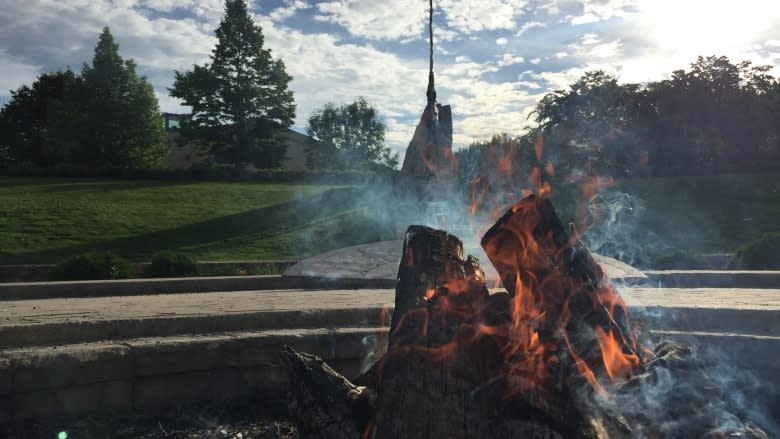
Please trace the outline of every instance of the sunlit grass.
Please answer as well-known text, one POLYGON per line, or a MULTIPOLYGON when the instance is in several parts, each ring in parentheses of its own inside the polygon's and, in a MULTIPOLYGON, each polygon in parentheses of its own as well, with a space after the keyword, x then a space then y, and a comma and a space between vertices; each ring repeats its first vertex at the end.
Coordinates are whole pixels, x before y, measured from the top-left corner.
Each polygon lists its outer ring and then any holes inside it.
POLYGON ((199 260, 272 260, 301 258, 332 248, 378 239, 377 232, 366 220, 367 213, 350 206, 349 201, 359 189, 342 186, 243 183, 133 181, 129 180, 86 180, 43 178, 19 178, 1 177, 0 182, 0 264, 54 263, 72 254, 96 250, 111 250, 134 261, 145 261, 158 250, 176 250, 184 252, 199 260))

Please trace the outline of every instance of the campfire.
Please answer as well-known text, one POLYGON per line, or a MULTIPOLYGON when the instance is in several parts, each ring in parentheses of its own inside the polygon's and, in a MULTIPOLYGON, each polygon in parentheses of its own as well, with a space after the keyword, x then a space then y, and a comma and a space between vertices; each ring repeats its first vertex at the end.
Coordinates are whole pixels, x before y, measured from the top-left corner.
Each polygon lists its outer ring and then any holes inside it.
MULTIPOLYGON (((504 288, 489 289, 479 259, 464 255, 462 240, 444 231, 414 224, 406 231, 395 290, 395 304, 383 353, 373 365, 349 381, 317 357, 286 347, 281 356, 289 377, 289 409, 302 437, 330 439, 435 438, 687 438, 768 437, 764 431, 725 409, 718 390, 689 345, 665 342, 652 349, 638 340, 637 327, 630 322, 627 306, 579 238, 576 228, 567 233, 547 195, 551 190, 546 178, 554 175, 554 165, 542 162, 542 137, 534 145, 537 163, 527 180, 529 189, 481 236, 481 245, 504 288)), ((434 86, 432 28, 427 105, 409 145, 402 170, 423 200, 435 201, 447 196, 458 170, 452 152, 452 124, 450 107, 437 104, 434 86)), ((586 181, 577 217, 584 217, 585 202, 599 188, 612 183, 594 177, 586 181)), ((484 200, 490 181, 477 177, 472 183, 472 214, 484 200)), ((495 161, 506 185, 515 186, 510 157, 497 155, 495 161)))
POLYGON ((729 418, 727 424, 717 402, 716 390, 687 345, 663 343, 654 350, 641 347, 628 316, 627 307, 586 248, 565 231, 550 201, 532 194, 511 207, 483 236, 481 244, 506 289, 490 293, 478 259, 464 256, 462 240, 443 231, 421 226, 410 226, 405 237, 386 352, 373 366, 351 381, 337 374, 319 358, 287 348, 282 354, 290 379, 290 409, 303 438, 564 438, 768 437, 760 428, 729 418), (655 388, 670 374, 684 375, 685 383, 659 396, 646 391, 655 388))

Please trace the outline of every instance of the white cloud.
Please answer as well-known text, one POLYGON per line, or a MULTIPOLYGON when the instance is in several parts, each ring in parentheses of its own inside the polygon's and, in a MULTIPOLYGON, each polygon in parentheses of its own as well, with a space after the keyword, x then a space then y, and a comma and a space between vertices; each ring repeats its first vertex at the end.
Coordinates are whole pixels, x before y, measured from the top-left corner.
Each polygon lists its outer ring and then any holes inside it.
POLYGON ((504 53, 497 63, 499 67, 504 67, 517 64, 524 63, 525 61, 523 57, 518 55, 514 55, 509 53, 504 53))
POLYGON ((279 22, 283 21, 295 15, 298 11, 310 8, 312 6, 305 1, 301 0, 285 0, 285 6, 274 9, 269 15, 269 17, 272 21, 279 22))
POLYGON ((587 13, 577 17, 573 17, 570 21, 572 25, 579 25, 598 22, 601 18, 591 13, 587 13))
MULTIPOLYGON (((626 82, 642 82, 661 79, 675 69, 688 68, 698 55, 724 54, 733 60, 775 65, 774 74, 780 74, 780 16, 774 0, 743 0, 738 3, 715 0, 592 0, 443 0, 435 5, 434 26, 437 54, 435 69, 439 101, 453 105, 456 144, 463 145, 502 131, 516 133, 529 123, 524 118, 542 95, 555 89, 566 89, 587 70, 602 69, 626 82), (517 52, 510 44, 510 32, 531 42, 517 52), (514 81, 507 81, 507 73, 512 69, 529 68, 514 81), (571 27, 571 23, 597 19, 586 26, 571 27)), ((423 0, 400 0, 391 4, 377 0, 326 0, 311 4, 320 20, 340 26, 350 33, 349 45, 337 35, 300 27, 310 14, 294 14, 304 9, 308 0, 285 0, 281 8, 269 8, 264 1, 249 0, 257 22, 263 27, 267 46, 286 63, 298 107, 295 128, 302 129, 311 112, 328 102, 347 103, 362 95, 380 111, 388 123, 387 143, 400 151, 406 147, 425 103, 427 70, 427 11, 428 3, 423 0), (418 52, 403 42, 420 42, 422 49, 418 52)), ((184 111, 166 92, 173 80, 172 70, 190 70, 193 63, 206 63, 215 43, 214 30, 223 14, 224 0, 29 0, 25 2, 7 1, 0 10, 0 104, 6 91, 32 82, 38 74, 69 66, 76 70, 89 59, 103 25, 109 25, 125 58, 135 58, 140 72, 152 81, 163 111, 184 111)))
POLYGON ((621 53, 622 44, 621 40, 617 40, 606 43, 602 43, 599 37, 595 34, 586 34, 581 38, 580 43, 575 44, 571 44, 567 47, 573 49, 574 53, 583 59, 594 59, 613 58, 617 56, 621 53))
POLYGON ((525 23, 520 27, 520 28, 516 35, 517 36, 519 37, 531 30, 535 28, 544 28, 548 26, 544 23, 537 21, 530 21, 525 23))
POLYGON ((427 4, 419 0, 397 0, 389 4, 378 1, 352 0, 336 0, 318 4, 316 7, 320 13, 318 20, 334 23, 343 27, 352 35, 375 40, 396 40, 415 37, 421 34, 428 16, 427 4))
POLYGON ((583 14, 579 16, 571 17, 569 22, 573 25, 578 25, 592 23, 617 17, 622 17, 629 13, 636 7, 639 1, 654 1, 652 0, 581 0, 583 9, 583 14))
POLYGON ((439 6, 444 13, 449 27, 464 33, 471 33, 485 30, 514 29, 516 25, 515 18, 523 14, 523 7, 527 2, 523 0, 442 0, 439 6))
POLYGON ((40 71, 40 66, 32 65, 6 53, 5 51, 0 51, 0 63, 3 67, 3 73, 0 77, 0 97, 10 97, 9 91, 14 90, 25 84, 30 85, 38 75, 40 71))
POLYGON ((580 40, 581 45, 592 45, 598 43, 600 40, 597 34, 592 33, 588 33, 588 34, 583 35, 580 40))

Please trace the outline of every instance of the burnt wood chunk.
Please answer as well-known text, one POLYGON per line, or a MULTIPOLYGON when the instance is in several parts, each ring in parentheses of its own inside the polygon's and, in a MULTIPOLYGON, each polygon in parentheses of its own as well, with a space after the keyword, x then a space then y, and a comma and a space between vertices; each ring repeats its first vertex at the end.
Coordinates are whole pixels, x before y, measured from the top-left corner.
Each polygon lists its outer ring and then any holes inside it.
POLYGON ((484 282, 484 275, 476 258, 463 259, 463 246, 459 239, 442 231, 420 226, 410 226, 406 234, 396 290, 396 306, 391 324, 388 348, 378 367, 377 397, 368 437, 377 438, 455 438, 488 437, 487 393, 478 394, 475 390, 486 380, 490 372, 481 367, 478 358, 482 356, 495 357, 497 352, 476 353, 482 346, 474 342, 475 328, 481 307, 488 295, 484 282))
POLYGON ((395 292, 395 304, 385 353, 352 383, 329 367, 319 358, 285 347, 282 358, 288 374, 290 389, 289 409, 302 438, 329 439, 501 439, 505 438, 578 439, 724 437, 769 438, 760 427, 743 422, 726 410, 728 398, 709 375, 691 347, 667 342, 640 357, 624 303, 584 246, 566 233, 549 200, 531 196, 520 201, 483 236, 482 245, 508 290, 489 295, 478 260, 470 256, 464 258, 462 241, 446 232, 422 226, 410 226, 406 232, 395 292))
POLYGON ((566 233, 550 201, 546 199, 531 195, 517 203, 489 229, 483 237, 481 243, 513 301, 527 305, 525 320, 534 320, 534 329, 546 344, 560 348, 562 354, 556 355, 571 369, 563 378, 575 375, 576 364, 582 359, 599 379, 612 380, 605 368, 605 362, 599 340, 611 337, 617 342, 617 349, 634 363, 623 369, 629 372, 639 364, 636 341, 628 322, 627 307, 584 245, 566 233))
POLYGON ((319 357, 304 353, 299 353, 286 345, 281 357, 287 373, 290 386, 289 403, 289 410, 298 428, 301 438, 326 439, 358 439, 367 424, 370 408, 371 391, 364 387, 355 386, 331 368, 319 357))

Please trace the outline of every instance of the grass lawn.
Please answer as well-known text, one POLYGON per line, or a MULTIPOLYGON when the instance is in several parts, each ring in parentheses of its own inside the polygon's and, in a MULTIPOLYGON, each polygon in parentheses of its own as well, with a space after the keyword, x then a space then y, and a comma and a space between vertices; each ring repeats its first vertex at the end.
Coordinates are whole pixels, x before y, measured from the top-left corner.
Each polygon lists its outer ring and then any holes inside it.
MULTIPOLYGON (((301 259, 334 248, 396 237, 397 220, 388 220, 404 208, 372 191, 357 187, 254 183, 227 183, 0 177, 0 264, 55 263, 74 254, 96 250, 110 250, 132 261, 147 261, 158 250, 180 250, 201 261, 216 261, 301 259), (355 201, 372 196, 372 202, 355 201)), ((728 252, 768 231, 780 231, 780 175, 731 175, 715 177, 686 177, 635 179, 620 182, 617 189, 641 200, 645 210, 633 232, 640 247, 657 240, 666 246, 693 252, 728 252)), ((573 209, 573 197, 563 197, 554 201, 564 220, 573 209)))
POLYGON ((757 174, 753 175, 736 175, 631 179, 620 183, 619 188, 643 201, 646 209, 640 223, 641 227, 653 232, 669 244, 680 249, 698 252, 731 252, 744 243, 758 238, 765 232, 780 231, 780 174, 757 174))
POLYGON ((381 239, 382 232, 376 222, 367 220, 369 212, 349 206, 359 189, 349 187, 281 184, 148 181, 0 177, 0 264, 55 263, 73 254, 96 250, 110 250, 133 261, 148 261, 151 255, 162 249, 183 251, 198 260, 273 260, 302 258, 333 248, 381 239))

